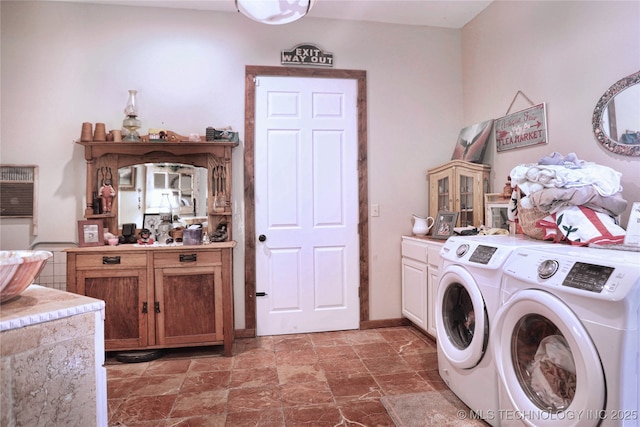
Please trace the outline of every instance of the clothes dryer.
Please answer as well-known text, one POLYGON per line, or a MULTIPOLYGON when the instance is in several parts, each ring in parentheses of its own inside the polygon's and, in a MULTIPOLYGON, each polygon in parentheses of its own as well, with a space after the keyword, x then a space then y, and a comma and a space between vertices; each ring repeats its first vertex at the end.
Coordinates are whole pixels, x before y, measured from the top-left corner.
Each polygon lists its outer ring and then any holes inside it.
POLYGON ((545 246, 551 243, 528 239, 523 236, 495 235, 491 236, 455 236, 448 239, 440 250, 441 260, 435 305, 435 315, 439 374, 452 391, 480 417, 493 426, 500 425, 497 415, 498 405, 497 375, 490 347, 490 329, 499 306, 500 285, 503 265, 515 248, 545 246))
POLYGON ((555 426, 640 426, 640 252, 626 252, 616 250, 552 245, 544 248, 524 248, 516 250, 505 264, 501 293, 501 303, 492 330, 492 344, 495 363, 499 378, 498 389, 501 425, 555 426))

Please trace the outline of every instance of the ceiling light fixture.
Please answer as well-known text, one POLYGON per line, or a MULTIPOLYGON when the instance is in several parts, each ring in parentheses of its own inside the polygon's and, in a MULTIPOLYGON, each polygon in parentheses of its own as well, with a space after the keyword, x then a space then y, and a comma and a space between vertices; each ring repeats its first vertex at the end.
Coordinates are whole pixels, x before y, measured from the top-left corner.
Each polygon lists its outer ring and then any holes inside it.
POLYGON ((316 0, 235 0, 236 7, 239 12, 253 20, 262 23, 274 25, 286 24, 297 20, 305 16, 315 4, 316 0))

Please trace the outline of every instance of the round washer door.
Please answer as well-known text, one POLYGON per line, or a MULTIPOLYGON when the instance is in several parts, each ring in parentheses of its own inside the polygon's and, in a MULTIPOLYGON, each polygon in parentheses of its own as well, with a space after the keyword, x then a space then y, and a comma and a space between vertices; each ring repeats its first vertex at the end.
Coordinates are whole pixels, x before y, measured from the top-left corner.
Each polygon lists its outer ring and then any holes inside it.
POLYGON ((448 361, 454 366, 461 369, 469 369, 475 367, 482 359, 487 347, 489 336, 489 328, 485 304, 481 292, 474 279, 469 272, 460 266, 453 265, 445 268, 439 279, 435 304, 435 317, 437 336, 437 342, 448 361))
POLYGON ((525 425, 539 427, 596 426, 600 420, 595 415, 605 407, 606 384, 599 355, 588 333, 572 310, 558 298, 548 292, 528 289, 516 292, 498 311, 495 320, 492 339, 496 365, 502 390, 501 399, 507 394, 510 402, 501 401, 500 407, 504 409, 510 403, 514 412, 525 425))

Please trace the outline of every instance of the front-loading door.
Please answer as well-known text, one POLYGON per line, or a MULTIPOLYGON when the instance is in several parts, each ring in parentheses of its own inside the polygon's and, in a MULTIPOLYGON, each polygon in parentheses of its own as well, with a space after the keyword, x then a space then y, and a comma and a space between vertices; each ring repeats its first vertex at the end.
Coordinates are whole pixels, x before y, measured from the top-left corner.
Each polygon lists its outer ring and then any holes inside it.
POLYGON ((437 337, 441 350, 449 362, 454 366, 461 369, 470 369, 476 366, 482 360, 488 344, 489 334, 489 326, 485 304, 481 292, 474 279, 468 271, 459 266, 454 265, 445 268, 438 283, 436 302, 436 323, 437 337))
MULTIPOLYGON (((600 420, 599 415, 605 406, 606 386, 600 357, 587 331, 570 308, 558 298, 548 292, 528 289, 517 292, 499 309, 494 323, 492 340, 495 360, 501 383, 512 405, 513 413, 504 416, 517 417, 528 426, 596 426, 600 420)), ((503 408, 506 402, 501 402, 503 408)))

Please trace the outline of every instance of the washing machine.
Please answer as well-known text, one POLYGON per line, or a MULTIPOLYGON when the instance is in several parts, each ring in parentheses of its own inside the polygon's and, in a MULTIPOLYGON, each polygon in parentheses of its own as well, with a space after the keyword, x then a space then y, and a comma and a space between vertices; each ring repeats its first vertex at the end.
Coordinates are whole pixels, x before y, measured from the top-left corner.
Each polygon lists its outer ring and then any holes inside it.
POLYGON ((553 427, 580 426, 640 426, 640 252, 632 252, 561 245, 552 245, 544 248, 524 248, 514 251, 505 264, 500 298, 502 303, 492 327, 492 344, 495 363, 499 378, 498 389, 501 425, 553 427))
POLYGON ((435 304, 435 316, 437 336, 437 350, 439 374, 451 390, 480 417, 493 426, 501 425, 497 416, 498 404, 497 375, 490 347, 490 328, 499 305, 500 286, 503 265, 515 248, 547 246, 551 243, 530 239, 524 236, 493 235, 489 236, 453 236, 446 241, 440 252, 441 259, 435 304))

